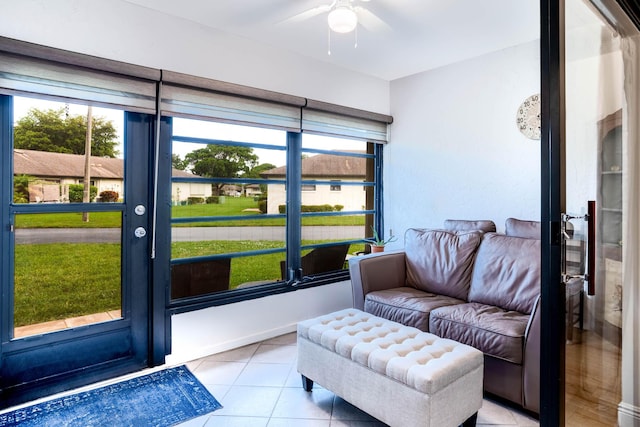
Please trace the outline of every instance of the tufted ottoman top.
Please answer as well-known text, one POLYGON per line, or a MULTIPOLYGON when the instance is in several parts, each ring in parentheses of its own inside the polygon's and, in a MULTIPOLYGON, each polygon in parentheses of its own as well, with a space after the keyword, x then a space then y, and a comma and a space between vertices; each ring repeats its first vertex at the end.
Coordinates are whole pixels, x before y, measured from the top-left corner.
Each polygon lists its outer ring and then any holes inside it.
POLYGON ((331 351, 426 394, 433 394, 459 378, 483 365, 483 354, 475 348, 425 332, 354 309, 347 309, 298 323, 298 335, 331 351))

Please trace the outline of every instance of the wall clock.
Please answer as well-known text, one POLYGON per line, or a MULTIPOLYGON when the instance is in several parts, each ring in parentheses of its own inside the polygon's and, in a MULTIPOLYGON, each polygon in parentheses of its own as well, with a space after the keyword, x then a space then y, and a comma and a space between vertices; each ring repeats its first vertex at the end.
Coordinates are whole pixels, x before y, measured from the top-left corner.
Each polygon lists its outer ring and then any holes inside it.
POLYGON ((516 123, 520 132, 524 134, 528 138, 538 140, 541 138, 540 100, 540 94, 534 94, 527 98, 520 106, 517 112, 516 123))

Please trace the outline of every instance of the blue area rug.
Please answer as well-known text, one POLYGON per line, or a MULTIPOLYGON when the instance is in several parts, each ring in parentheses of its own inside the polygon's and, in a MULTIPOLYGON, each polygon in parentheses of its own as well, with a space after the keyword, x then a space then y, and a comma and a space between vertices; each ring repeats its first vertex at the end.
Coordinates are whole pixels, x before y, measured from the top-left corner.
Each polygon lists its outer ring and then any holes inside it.
POLYGON ((0 426, 76 426, 80 427, 97 426, 171 426, 214 411, 222 407, 218 402, 184 365, 175 368, 167 369, 103 387, 47 401, 0 415, 0 426))

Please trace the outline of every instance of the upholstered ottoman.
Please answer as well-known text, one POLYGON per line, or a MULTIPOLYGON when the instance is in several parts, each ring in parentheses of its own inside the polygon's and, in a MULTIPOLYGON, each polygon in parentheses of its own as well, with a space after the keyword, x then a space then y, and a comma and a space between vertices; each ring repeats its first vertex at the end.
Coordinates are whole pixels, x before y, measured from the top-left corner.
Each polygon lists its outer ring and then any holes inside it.
POLYGON ((297 366, 306 391, 311 391, 314 381, 357 407, 389 425, 401 427, 426 426, 442 427, 464 425, 475 425, 477 413, 483 402, 483 353, 469 346, 368 314, 356 309, 347 309, 298 323, 297 332, 298 359, 297 366))

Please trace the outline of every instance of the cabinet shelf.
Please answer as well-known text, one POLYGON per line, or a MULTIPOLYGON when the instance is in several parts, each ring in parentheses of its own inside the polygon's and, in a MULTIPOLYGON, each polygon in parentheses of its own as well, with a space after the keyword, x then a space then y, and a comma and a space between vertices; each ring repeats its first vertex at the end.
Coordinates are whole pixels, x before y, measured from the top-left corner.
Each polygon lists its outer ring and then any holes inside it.
POLYGON ((599 121, 598 149, 597 210, 596 214, 597 226, 597 235, 598 271, 596 275, 596 289, 595 318, 618 328, 621 323, 621 316, 619 311, 612 311, 610 307, 612 299, 618 298, 616 292, 620 274, 620 263, 622 259, 622 229, 623 215, 622 208, 623 204, 622 179, 623 175, 622 166, 623 139, 622 128, 622 111, 620 110, 599 121))

